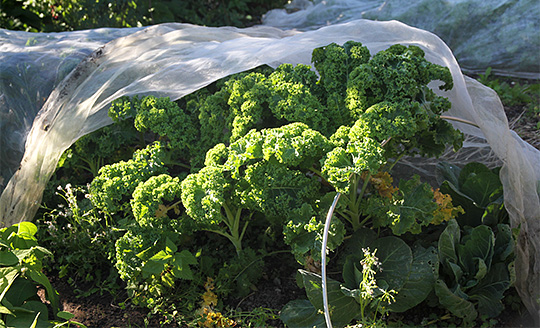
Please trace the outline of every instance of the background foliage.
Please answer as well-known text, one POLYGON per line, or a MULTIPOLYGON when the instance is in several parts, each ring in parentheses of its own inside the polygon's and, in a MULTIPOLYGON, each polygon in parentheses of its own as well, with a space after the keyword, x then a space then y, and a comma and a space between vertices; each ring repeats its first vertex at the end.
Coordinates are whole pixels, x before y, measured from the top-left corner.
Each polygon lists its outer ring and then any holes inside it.
POLYGON ((184 0, 180 1, 164 0, 121 0, 115 1, 107 0, 0 0, 0 27, 13 30, 19 30, 35 32, 51 32, 77 30, 101 27, 135 27, 170 22, 178 22, 209 26, 230 26, 245 27, 260 23, 262 15, 272 8, 282 8, 288 0, 184 0))

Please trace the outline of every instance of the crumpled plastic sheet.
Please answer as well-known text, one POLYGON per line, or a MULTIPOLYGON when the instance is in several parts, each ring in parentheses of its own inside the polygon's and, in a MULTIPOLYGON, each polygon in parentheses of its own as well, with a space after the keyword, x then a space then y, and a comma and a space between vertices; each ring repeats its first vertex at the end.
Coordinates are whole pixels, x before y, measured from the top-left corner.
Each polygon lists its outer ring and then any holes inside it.
POLYGON ((84 31, 53 33, 36 33, 18 32, 0 29, 0 192, 4 189, 5 185, 20 163, 24 152, 26 136, 36 116, 55 86, 85 58, 97 48, 114 39, 134 33, 141 28, 123 29, 102 28, 84 31))
MULTIPOLYGON (((11 178, 0 198, 0 226, 7 226, 22 220, 31 220, 39 205, 45 185, 54 171, 60 156, 78 138, 112 122, 106 113, 111 102, 118 97, 138 94, 164 96, 178 99, 223 77, 265 64, 275 67, 284 62, 310 64, 312 49, 334 42, 341 44, 349 40, 361 41, 373 54, 396 43, 418 46, 425 50, 427 60, 450 68, 454 79, 454 89, 444 92, 435 88, 436 92, 449 98, 452 103, 449 115, 474 122, 479 128, 461 123, 452 123, 474 140, 468 143, 462 152, 467 159, 483 162, 497 160, 502 164, 501 177, 504 186, 505 204, 509 212, 512 227, 520 229, 517 245, 516 271, 517 275, 516 287, 526 306, 535 318, 539 319, 540 279, 540 202, 537 189, 540 178, 540 152, 522 140, 510 129, 501 103, 495 92, 472 79, 462 75, 460 67, 447 45, 434 34, 395 21, 383 22, 358 20, 304 32, 285 31, 270 27, 261 26, 243 29, 229 27, 211 28, 182 24, 165 24, 152 26, 113 40, 97 49, 87 57, 56 86, 40 110, 27 136, 24 155, 19 168, 11 178)), ((5 90, 0 89, 0 94, 4 102, 0 106, 13 104, 13 100, 6 100, 5 90)))
POLYGON ((265 15, 263 24, 286 29, 310 30, 331 24, 342 23, 362 18, 381 21, 396 20, 434 33, 446 42, 453 52, 463 70, 476 73, 484 73, 488 67, 492 67, 495 73, 525 78, 540 78, 540 1, 536 0, 312 0, 294 0, 283 9, 273 9, 265 15))

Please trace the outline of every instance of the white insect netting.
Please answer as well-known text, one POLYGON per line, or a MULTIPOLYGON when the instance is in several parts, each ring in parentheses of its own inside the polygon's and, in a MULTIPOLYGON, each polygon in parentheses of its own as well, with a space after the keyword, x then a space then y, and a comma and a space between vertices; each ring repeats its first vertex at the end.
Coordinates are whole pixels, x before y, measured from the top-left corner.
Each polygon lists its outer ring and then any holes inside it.
POLYGON ((396 20, 437 34, 452 50, 463 70, 482 73, 489 67, 499 74, 540 79, 540 1, 536 0, 366 0, 294 0, 283 9, 273 9, 264 16, 264 25, 287 29, 310 30, 331 24, 342 23, 362 18, 381 21, 396 20))
MULTIPOLYGON (((510 214, 512 227, 520 227, 516 265, 517 278, 516 287, 531 313, 537 316, 539 312, 540 242, 540 202, 537 189, 540 178, 540 152, 524 142, 510 129, 500 100, 492 90, 463 75, 449 47, 434 34, 395 21, 381 22, 366 20, 356 20, 304 32, 282 30, 266 26, 241 29, 229 27, 211 28, 182 24, 163 24, 129 32, 103 45, 88 56, 55 87, 37 115, 27 135, 20 167, 9 180, 0 198, 0 219, 2 227, 24 220, 31 220, 39 205, 45 185, 54 171, 60 156, 78 138, 112 122, 107 115, 107 109, 114 99, 125 95, 150 94, 178 99, 223 77, 265 64, 275 67, 283 62, 310 64, 312 49, 334 42, 340 44, 350 40, 361 41, 373 54, 394 44, 416 45, 425 50, 427 60, 450 68, 454 79, 454 88, 447 92, 436 91, 452 100, 452 107, 448 115, 474 122, 479 128, 460 123, 453 124, 474 139, 452 161, 497 161, 504 166, 501 175, 505 190, 505 204, 510 214)), ((9 39, 0 39, 1 60, 10 56, 4 52, 33 52, 25 44, 34 42, 33 46, 38 46, 39 42, 29 41, 30 34, 10 32, 9 39)), ((0 113, 8 113, 18 107, 5 91, 6 85, 0 84, 0 113)), ((50 42, 34 53, 54 52, 55 42, 50 42)), ((48 39, 62 40, 63 34, 47 34, 48 39)), ((90 42, 80 47, 73 45, 73 49, 90 49, 90 42)), ((42 99, 34 95, 29 105, 36 106, 32 101, 42 99)), ((7 32, 0 29, 0 36, 5 38, 7 32)), ((419 168, 430 174, 431 168, 419 168)))

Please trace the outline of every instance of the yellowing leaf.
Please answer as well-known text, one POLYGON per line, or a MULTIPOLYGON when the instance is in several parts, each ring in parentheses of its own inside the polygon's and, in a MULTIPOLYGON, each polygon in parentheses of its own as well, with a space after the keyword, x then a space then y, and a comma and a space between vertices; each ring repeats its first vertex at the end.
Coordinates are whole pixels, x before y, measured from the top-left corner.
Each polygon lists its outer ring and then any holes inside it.
POLYGON ((438 207, 433 213, 433 217, 432 224, 440 224, 445 221, 448 221, 454 218, 459 214, 463 214, 464 212, 462 206, 454 207, 452 203, 452 199, 450 195, 441 193, 439 189, 433 190, 434 196, 434 200, 438 207))
POLYGON ((168 207, 162 204, 161 203, 158 207, 158 208, 155 213, 155 217, 158 218, 165 217, 169 209, 168 207))
POLYGON ((393 194, 399 189, 392 185, 393 179, 388 172, 380 172, 375 175, 371 177, 370 181, 377 190, 380 196, 391 199, 393 194))

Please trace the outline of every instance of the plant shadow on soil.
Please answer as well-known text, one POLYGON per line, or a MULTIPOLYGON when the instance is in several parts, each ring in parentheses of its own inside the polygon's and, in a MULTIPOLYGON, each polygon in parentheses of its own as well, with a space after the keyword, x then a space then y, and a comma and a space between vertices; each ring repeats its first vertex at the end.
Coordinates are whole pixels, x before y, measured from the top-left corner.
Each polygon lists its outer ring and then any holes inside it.
MULTIPOLYGON (((162 327, 185 327, 175 324, 160 324, 164 318, 158 315, 149 316, 149 309, 128 306, 122 307, 117 303, 127 298, 127 293, 114 297, 106 292, 102 294, 95 293, 87 297, 80 297, 79 293, 75 292, 74 287, 68 283, 67 278, 60 278, 52 272, 49 277, 54 288, 58 291, 60 299, 60 310, 67 311, 74 315, 73 321, 81 323, 90 328, 99 328, 128 327, 132 328, 145 327, 153 328, 162 327)), ((280 262, 282 257, 272 256, 265 259, 265 271, 255 290, 244 298, 240 299, 231 298, 226 301, 226 305, 237 312, 248 313, 258 308, 271 309, 278 311, 283 308, 285 304, 294 299, 305 298, 305 291, 297 286, 295 277, 297 268, 290 265, 290 259, 287 259, 285 266, 280 262)), ((281 320, 274 319, 266 321, 267 327, 279 328, 285 327, 281 320)), ((84 293, 84 286, 77 286, 84 293)), ((293 255, 283 255, 288 257, 293 255)))

